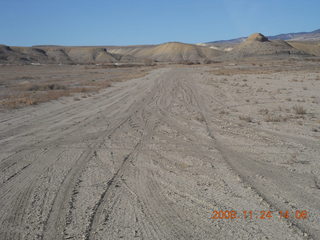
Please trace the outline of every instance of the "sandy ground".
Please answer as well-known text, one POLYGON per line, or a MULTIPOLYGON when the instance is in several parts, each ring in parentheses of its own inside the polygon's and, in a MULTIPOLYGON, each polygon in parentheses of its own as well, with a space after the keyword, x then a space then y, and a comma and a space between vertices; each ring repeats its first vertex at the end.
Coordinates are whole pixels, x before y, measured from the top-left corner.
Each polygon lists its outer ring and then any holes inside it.
POLYGON ((319 63, 309 63, 310 67, 289 66, 274 72, 262 67, 245 65, 173 67, 154 70, 145 77, 118 83, 97 94, 77 101, 67 98, 21 109, 1 112, 0 135, 0 177, 0 239, 241 239, 320 239, 320 127, 320 84, 319 63), (237 219, 211 219, 214 211, 237 211, 237 219), (308 215, 307 219, 295 219, 295 212, 306 210, 308 215), (272 217, 261 218, 261 211, 272 211, 272 217), (289 218, 279 218, 278 211, 288 211, 289 218), (245 219, 243 211, 252 211, 252 216, 245 219), (222 68, 230 74, 221 74, 222 68), (258 73, 261 69, 267 73, 258 73), (297 107, 305 111, 296 111, 297 107))
POLYGON ((119 66, 103 65, 52 65, 0 65, 0 112, 3 108, 7 109, 18 108, 30 105, 36 105, 43 102, 57 99, 63 96, 71 96, 78 92, 83 94, 76 96, 76 98, 84 98, 102 89, 112 85, 112 83, 145 76, 153 67, 123 65, 119 66))

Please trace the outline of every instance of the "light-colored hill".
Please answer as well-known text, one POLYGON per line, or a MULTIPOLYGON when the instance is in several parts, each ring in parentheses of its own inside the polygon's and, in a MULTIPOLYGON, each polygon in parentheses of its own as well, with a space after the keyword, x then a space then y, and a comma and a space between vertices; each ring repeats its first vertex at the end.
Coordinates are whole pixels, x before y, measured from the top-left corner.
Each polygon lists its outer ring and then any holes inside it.
POLYGON ((268 40, 269 39, 262 34, 260 33, 255 33, 251 35, 246 39, 245 43, 246 42, 267 42, 268 40))
POLYGON ((108 47, 102 46, 93 47, 87 46, 76 47, 54 46, 13 47, 0 45, 0 63, 19 64, 37 63, 54 64, 60 63, 67 64, 91 64, 114 63, 148 63, 151 61, 178 63, 205 63, 216 60, 221 61, 234 58, 266 56, 273 57, 309 56, 313 55, 320 56, 320 46, 319 42, 288 42, 281 40, 271 40, 259 33, 255 33, 239 44, 233 44, 229 46, 222 44, 210 45, 188 44, 177 42, 170 42, 158 45, 151 45, 129 46, 118 47, 112 46, 108 47))
MULTIPOLYGON (((320 29, 310 32, 287 33, 283 34, 281 34, 272 36, 268 36, 268 39, 271 40, 276 40, 295 41, 319 41, 320 39, 320 29)), ((231 45, 240 43, 246 40, 246 37, 242 37, 233 39, 225 40, 221 40, 204 43, 211 45, 211 44, 215 45, 219 44, 218 45, 222 44, 223 45, 231 45)))
POLYGON ((45 50, 39 48, 27 47, 12 47, 13 50, 18 53, 26 57, 27 60, 31 62, 47 63, 51 63, 52 61, 50 57, 46 52, 45 50))
POLYGON ((132 56, 125 56, 118 54, 113 54, 109 52, 106 48, 102 47, 71 47, 49 46, 27 47, 11 47, 3 45, 0 45, 0 63, 20 64, 31 63, 62 63, 66 64, 70 63, 81 64, 113 63, 134 63, 141 62, 143 61, 132 56))
POLYGON ((266 37, 260 33, 255 33, 248 37, 245 41, 234 47, 233 51, 230 51, 230 55, 237 57, 244 57, 267 56, 297 56, 308 55, 308 54, 291 46, 291 45, 286 42, 282 40, 277 40, 269 41, 267 37, 266 37))
POLYGON ((315 55, 316 56, 320 56, 320 41, 312 41, 308 42, 304 41, 300 42, 301 41, 289 41, 288 44, 289 44, 293 47, 300 50, 305 52, 309 54, 315 55))
POLYGON ((167 43, 153 46, 122 47, 116 48, 111 48, 110 53, 127 54, 134 56, 138 58, 145 58, 163 62, 173 62, 177 63, 184 62, 204 62, 209 60, 213 60, 214 58, 223 54, 223 52, 218 50, 207 47, 196 45, 177 42, 171 42, 167 43))
POLYGON ((113 54, 128 55, 135 56, 136 54, 144 49, 148 49, 158 45, 133 45, 131 46, 114 46, 108 47, 108 51, 113 54))
POLYGON ((85 47, 73 47, 69 48, 66 48, 65 50, 67 54, 73 62, 82 63, 110 63, 117 62, 117 58, 116 60, 109 52, 108 53, 106 48, 85 47))
POLYGON ((4 45, 0 45, 0 63, 24 63, 29 61, 28 56, 8 46, 4 45))

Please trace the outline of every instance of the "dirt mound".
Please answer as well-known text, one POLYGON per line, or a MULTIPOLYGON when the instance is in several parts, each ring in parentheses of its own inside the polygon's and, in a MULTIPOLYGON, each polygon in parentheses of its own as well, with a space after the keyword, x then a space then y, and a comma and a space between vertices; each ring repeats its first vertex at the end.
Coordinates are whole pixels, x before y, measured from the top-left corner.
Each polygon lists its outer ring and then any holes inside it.
POLYGON ((27 47, 12 47, 15 51, 23 55, 29 62, 46 63, 50 63, 52 62, 45 50, 39 48, 27 47))
POLYGON ((264 34, 259 33, 255 33, 251 35, 247 38, 246 42, 247 41, 253 41, 264 42, 268 41, 268 38, 263 35, 264 34))
POLYGON ((236 57, 245 57, 268 56, 272 56, 276 57, 283 56, 281 57, 290 56, 298 56, 309 55, 305 52, 297 49, 292 46, 286 42, 282 40, 278 40, 270 41, 263 35, 259 33, 255 33, 248 37, 245 41, 238 45, 234 47, 233 51, 230 51, 229 56, 236 57))
POLYGON ((7 61, 10 54, 11 53, 13 52, 11 48, 5 45, 0 45, 0 61, 7 61))
POLYGON ((19 64, 42 63, 46 64, 51 63, 72 63, 69 57, 66 53, 64 49, 53 47, 55 48, 49 48, 27 47, 16 47, 0 46, 0 63, 19 64))
POLYGON ((43 49, 47 52, 46 53, 52 62, 59 63, 68 64, 73 62, 70 57, 67 53, 63 48, 52 47, 50 48, 41 48, 43 49))
POLYGON ((133 63, 144 62, 132 56, 124 56, 120 54, 113 54, 109 52, 106 48, 102 47, 71 47, 49 46, 27 47, 11 47, 3 45, 0 45, 0 63, 19 64, 37 63, 52 64, 60 63, 67 64, 86 64, 109 63, 133 63))
POLYGON ((289 44, 293 47, 297 49, 305 52, 312 55, 319 56, 320 56, 320 41, 312 41, 308 42, 304 41, 289 41, 288 44, 289 44))
POLYGON ((129 54, 139 58, 146 58, 158 61, 165 62, 173 62, 177 63, 184 62, 203 62, 207 61, 212 60, 216 57, 221 55, 223 52, 215 49, 211 49, 207 47, 199 46, 191 44, 187 44, 178 42, 171 42, 163 44, 153 46, 129 47, 121 48, 116 48, 109 50, 113 53, 129 54))
POLYGON ((68 55, 73 62, 80 63, 113 63, 118 61, 109 53, 108 52, 106 48, 85 47, 71 47, 73 48, 66 49, 66 51, 68 55))
POLYGON ((212 46, 205 46, 175 42, 170 42, 158 45, 125 46, 123 47, 92 47, 88 46, 80 47, 48 46, 18 47, 11 47, 4 45, 0 45, 0 63, 19 64, 41 63, 48 64, 92 64, 115 63, 143 64, 155 61, 161 62, 182 63, 208 63, 212 61, 221 61, 233 58, 264 56, 277 57, 320 55, 320 49, 319 44, 293 43, 288 44, 287 42, 280 40, 270 40, 261 33, 255 33, 250 36, 240 44, 229 46, 231 47, 221 46, 216 47, 212 46))
POLYGON ((142 51, 144 49, 148 49, 152 48, 157 45, 135 45, 130 46, 114 46, 108 47, 108 51, 113 54, 127 55, 134 56, 138 54, 138 52, 142 51))
POLYGON ((0 63, 3 63, 8 64, 6 63, 13 64, 11 63, 18 64, 25 63, 29 61, 30 61, 28 56, 27 55, 20 52, 15 49, 5 45, 0 45, 0 63))

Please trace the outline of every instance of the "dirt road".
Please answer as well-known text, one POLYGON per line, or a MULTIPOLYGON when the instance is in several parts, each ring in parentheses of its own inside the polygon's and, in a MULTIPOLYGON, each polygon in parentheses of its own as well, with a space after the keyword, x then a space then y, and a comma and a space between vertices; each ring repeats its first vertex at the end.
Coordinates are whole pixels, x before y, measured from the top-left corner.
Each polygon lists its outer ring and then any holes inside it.
POLYGON ((203 68, 167 68, 155 70, 146 77, 119 83, 91 97, 77 101, 66 99, 1 114, 0 133, 1 137, 0 154, 0 239, 165 239, 320 239, 320 220, 319 141, 308 137, 277 134, 249 124, 242 126, 220 117, 217 111, 230 107, 222 98, 217 97, 219 89, 206 83, 210 77, 203 68), (293 166, 280 163, 282 159, 293 150, 311 153, 308 159, 310 165, 302 164, 302 171, 293 170, 293 166), (236 219, 212 219, 214 211, 237 211, 236 219), (296 219, 296 213, 304 210, 308 212, 308 219, 296 219), (279 218, 278 211, 289 212, 290 217, 279 218), (264 216, 262 211, 273 211, 271 216, 264 216))

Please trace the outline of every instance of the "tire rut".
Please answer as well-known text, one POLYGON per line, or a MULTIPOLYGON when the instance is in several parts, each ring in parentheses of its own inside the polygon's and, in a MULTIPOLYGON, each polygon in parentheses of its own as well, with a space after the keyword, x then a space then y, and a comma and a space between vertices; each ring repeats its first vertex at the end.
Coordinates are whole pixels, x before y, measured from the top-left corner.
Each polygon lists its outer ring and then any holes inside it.
MULTIPOLYGON (((215 148, 219 151, 221 155, 224 159, 226 163, 230 166, 230 170, 240 177, 241 181, 242 181, 246 184, 251 187, 251 189, 269 205, 271 210, 275 211, 279 211, 283 208, 273 201, 266 195, 256 187, 254 183, 249 180, 247 175, 242 172, 239 167, 235 167, 232 159, 239 159, 239 153, 237 153, 237 158, 235 153, 231 149, 226 147, 225 145, 220 143, 214 135, 208 121, 208 119, 202 106, 206 106, 205 105, 204 101, 201 101, 198 92, 196 92, 197 87, 193 87, 189 87, 190 92, 194 96, 199 112, 202 116, 207 130, 208 136, 213 140, 213 144, 215 148)), ((283 220, 294 226, 302 232, 307 234, 316 240, 317 238, 310 230, 310 229, 303 224, 292 219, 285 219, 283 220)), ((242 156, 241 159, 251 159, 247 156, 242 156)), ((193 84, 189 82, 189 84, 193 84)))

